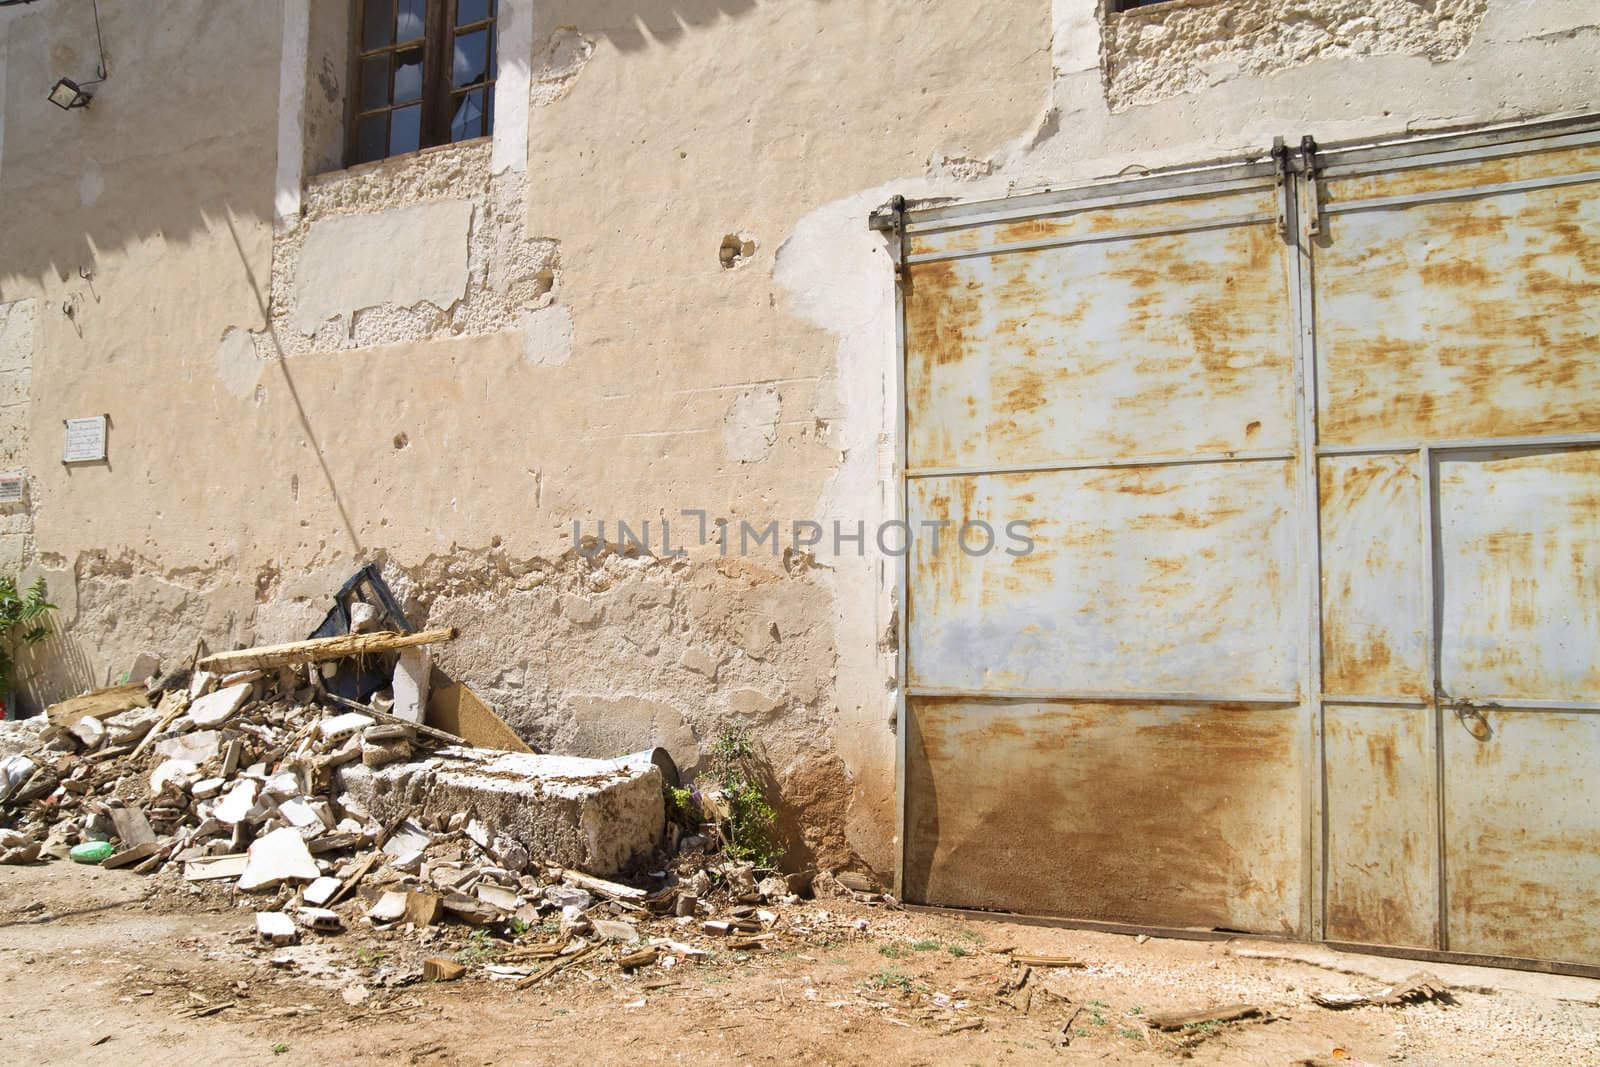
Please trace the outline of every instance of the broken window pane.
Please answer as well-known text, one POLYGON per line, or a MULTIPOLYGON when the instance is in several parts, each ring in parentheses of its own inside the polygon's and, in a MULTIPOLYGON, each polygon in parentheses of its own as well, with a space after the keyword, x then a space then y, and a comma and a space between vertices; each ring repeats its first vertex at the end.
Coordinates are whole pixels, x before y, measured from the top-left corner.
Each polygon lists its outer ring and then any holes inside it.
POLYGON ((395 103, 405 103, 420 99, 423 91, 424 50, 420 48, 417 48, 398 53, 394 79, 394 92, 393 99, 395 103))
POLYGON ((415 151, 420 147, 421 123, 421 105, 414 105, 396 109, 391 113, 389 145, 389 155, 395 155, 415 151))
POLYGON ((488 44, 489 32, 485 29, 457 36, 455 42, 452 85, 458 88, 482 83, 487 77, 488 44))
POLYGON ((486 132, 485 125, 485 90, 479 89, 458 97, 451 128, 451 141, 455 142, 483 136, 486 132))
POLYGON ((362 41, 364 49, 369 50, 386 46, 391 43, 394 18, 393 0, 366 0, 364 12, 362 41))

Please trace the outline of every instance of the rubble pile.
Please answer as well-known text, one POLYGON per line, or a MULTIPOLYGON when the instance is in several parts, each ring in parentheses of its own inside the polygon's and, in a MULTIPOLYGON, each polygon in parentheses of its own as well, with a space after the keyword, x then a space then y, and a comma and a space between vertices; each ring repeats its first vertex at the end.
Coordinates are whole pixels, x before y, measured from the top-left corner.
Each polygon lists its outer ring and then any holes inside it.
MULTIPOLYGON (((424 722, 427 695, 403 653, 394 670, 414 677, 406 708, 381 689, 362 704, 330 692, 331 662, 288 663, 280 649, 322 647, 312 642, 210 657, 205 664, 264 664, 230 672, 200 669, 84 695, 51 708, 49 722, 0 728, 0 846, 0 863, 31 863, 66 858, 153 876, 158 888, 184 896, 226 899, 254 911, 253 941, 264 953, 360 930, 364 936, 402 939, 414 965, 389 971, 387 984, 458 978, 468 973, 532 985, 578 962, 609 963, 624 972, 767 950, 780 936, 838 938, 841 919, 817 908, 803 918, 786 911, 812 896, 814 873, 781 875, 720 851, 726 838, 716 821, 687 826, 666 821, 667 780, 647 752, 599 761, 475 748, 424 722)), ((894 905, 865 884, 842 884, 824 873, 818 888, 838 896, 894 905)))

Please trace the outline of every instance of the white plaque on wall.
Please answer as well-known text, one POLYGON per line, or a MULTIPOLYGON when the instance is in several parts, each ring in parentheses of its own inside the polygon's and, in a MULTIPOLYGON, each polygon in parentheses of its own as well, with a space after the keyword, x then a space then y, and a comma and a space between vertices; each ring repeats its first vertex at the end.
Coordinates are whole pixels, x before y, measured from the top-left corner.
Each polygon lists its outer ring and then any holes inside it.
POLYGON ((12 472, 8 473, 0 473, 0 504, 21 503, 24 495, 24 474, 20 472, 12 472))
POLYGON ((102 461, 106 458, 106 432, 107 416, 101 415, 92 417, 69 419, 65 420, 66 430, 65 446, 63 463, 102 461))

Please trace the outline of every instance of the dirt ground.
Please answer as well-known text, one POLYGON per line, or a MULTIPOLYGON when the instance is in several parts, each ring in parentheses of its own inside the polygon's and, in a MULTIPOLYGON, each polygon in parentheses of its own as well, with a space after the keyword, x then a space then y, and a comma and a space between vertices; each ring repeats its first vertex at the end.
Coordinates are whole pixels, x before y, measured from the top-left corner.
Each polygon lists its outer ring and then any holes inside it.
POLYGON ((411 1064, 642 1063, 974 1064, 1095 1061, 1229 1063, 1593 1064, 1600 1061, 1600 981, 1413 962, 1267 942, 1154 940, 821 900, 784 912, 772 949, 623 973, 614 964, 574 965, 547 982, 520 991, 475 967, 464 980, 433 984, 417 983, 405 954, 477 949, 474 963, 493 963, 495 945, 417 941, 359 928, 275 950, 255 940, 251 900, 178 895, 141 876, 60 862, 0 869, 0 1027, 8 1057, 16 1063, 339 1063, 358 1059, 411 1064), (1454 1002, 1333 1011, 1312 1004, 1308 991, 1357 991, 1403 978, 1423 968, 1450 985, 1454 1002), (1229 1002, 1256 1004, 1273 1017, 1166 1034, 1148 1027, 1148 1014, 1229 1002), (1033 970, 1027 1013, 1009 987, 1018 972, 1005 950, 1074 957, 1084 968, 1033 970))

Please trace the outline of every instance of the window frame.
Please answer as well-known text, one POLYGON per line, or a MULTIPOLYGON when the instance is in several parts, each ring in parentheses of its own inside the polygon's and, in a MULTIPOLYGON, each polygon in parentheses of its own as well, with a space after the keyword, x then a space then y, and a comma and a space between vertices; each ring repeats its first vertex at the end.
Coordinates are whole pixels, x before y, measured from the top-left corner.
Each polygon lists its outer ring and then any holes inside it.
POLYGON ((399 18, 400 0, 351 0, 349 66, 344 155, 346 167, 373 163, 447 145, 489 138, 493 132, 495 90, 498 73, 498 30, 499 0, 485 0, 485 17, 457 26, 460 0, 423 0, 422 70, 420 96, 397 104, 393 98, 397 56, 415 51, 418 39, 395 42, 393 21, 399 18), (361 121, 380 115, 387 116, 409 107, 419 108, 417 147, 401 152, 392 151, 393 120, 384 122, 384 151, 369 158, 361 157, 361 121), (458 38, 481 31, 485 33, 485 69, 480 79, 460 88, 453 84, 454 45, 458 38), (363 107, 363 65, 382 56, 389 59, 383 105, 363 107), (477 121, 482 132, 455 140, 451 132, 458 103, 470 94, 482 92, 482 112, 477 121), (369 3, 384 2, 391 10, 390 41, 368 49, 364 38, 369 3))

